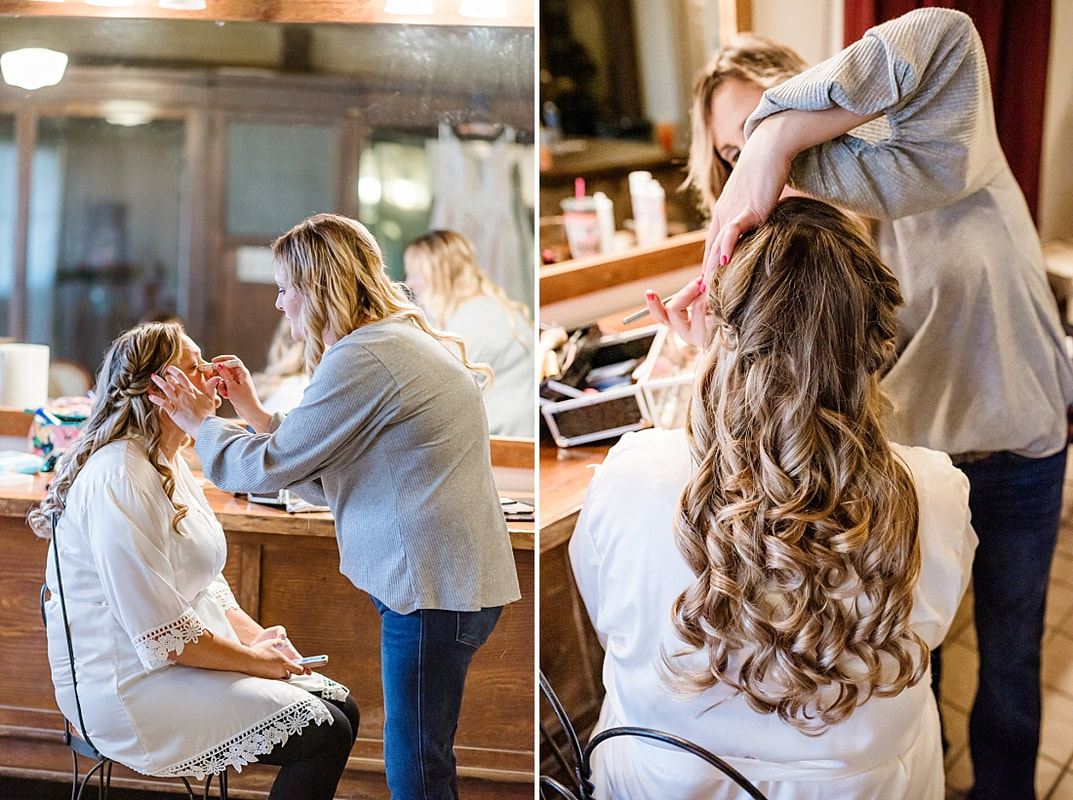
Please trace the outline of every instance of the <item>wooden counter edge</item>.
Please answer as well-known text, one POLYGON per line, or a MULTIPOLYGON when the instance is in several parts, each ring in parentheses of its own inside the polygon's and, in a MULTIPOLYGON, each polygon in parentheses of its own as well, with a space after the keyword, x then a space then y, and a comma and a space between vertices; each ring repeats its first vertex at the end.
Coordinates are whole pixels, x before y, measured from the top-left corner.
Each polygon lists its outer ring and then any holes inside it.
MULTIPOLYGON (((205 487, 205 492, 214 513, 225 531, 293 536, 307 536, 335 539, 334 520, 330 514, 322 512, 292 514, 280 509, 255 504, 209 485, 205 487)), ((0 481, 0 517, 24 519, 30 510, 43 496, 46 482, 50 476, 40 474, 33 477, 32 486, 20 485, 16 487, 6 486, 0 481)), ((534 523, 509 521, 507 525, 513 550, 532 551, 535 547, 534 523)))
POLYGON ((35 411, 12 408, 0 407, 0 436, 24 437, 28 435, 35 411))
POLYGON ((695 265, 701 265, 707 233, 704 229, 672 237, 659 244, 644 248, 637 248, 614 254, 603 254, 586 258, 575 259, 542 267, 539 276, 539 295, 542 306, 613 287, 629 282, 695 265))

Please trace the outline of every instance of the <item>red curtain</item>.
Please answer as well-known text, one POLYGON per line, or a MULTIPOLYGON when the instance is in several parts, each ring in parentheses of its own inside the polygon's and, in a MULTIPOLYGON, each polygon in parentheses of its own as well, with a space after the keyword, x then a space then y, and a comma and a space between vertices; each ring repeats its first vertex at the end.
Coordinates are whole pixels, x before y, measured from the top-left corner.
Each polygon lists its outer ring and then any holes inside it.
POLYGON ((959 9, 972 18, 983 42, 991 75, 998 134, 1010 166, 1024 193, 1034 219, 1037 213, 1047 67, 1051 24, 1051 0, 844 0, 844 36, 847 44, 857 40, 871 27, 919 7, 938 6, 959 9))

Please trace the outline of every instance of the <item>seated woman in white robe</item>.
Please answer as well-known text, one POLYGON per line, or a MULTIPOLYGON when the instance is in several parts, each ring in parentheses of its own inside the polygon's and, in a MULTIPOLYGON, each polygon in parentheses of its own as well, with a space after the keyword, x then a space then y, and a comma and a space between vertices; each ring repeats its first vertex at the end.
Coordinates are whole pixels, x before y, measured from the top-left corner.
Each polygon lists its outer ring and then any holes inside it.
MULTIPOLYGON (((605 648, 603 675, 606 694, 596 731, 618 725, 647 726, 680 735, 724 758, 772 800, 943 800, 944 780, 938 712, 929 684, 929 649, 941 643, 965 590, 977 540, 970 524, 967 480, 944 453, 887 443, 883 419, 888 406, 878 380, 895 356, 897 283, 854 222, 831 206, 805 198, 788 198, 737 247, 730 264, 717 270, 708 289, 708 344, 700 359, 686 431, 652 430, 626 434, 594 476, 569 548, 573 571, 593 624, 605 648)), ((628 737, 610 739, 595 751, 594 777, 599 798, 708 799, 740 797, 740 789, 720 772, 694 756, 628 737)))
POLYGON ((265 629, 240 609, 222 573, 227 553, 224 533, 179 451, 188 437, 150 401, 151 375, 175 364, 202 390, 209 380, 200 351, 176 323, 146 323, 120 336, 110 348, 98 377, 94 403, 79 440, 64 453, 46 496, 27 520, 38 535, 51 537, 51 517, 58 516, 55 539, 49 551, 45 577, 52 596, 46 607, 49 658, 57 704, 68 720, 78 722, 52 547, 57 545, 85 733, 102 754, 139 772, 159 776, 202 776, 257 761, 281 766, 270 798, 332 799, 355 738, 360 713, 347 688, 294 663, 299 656, 281 625, 265 629))

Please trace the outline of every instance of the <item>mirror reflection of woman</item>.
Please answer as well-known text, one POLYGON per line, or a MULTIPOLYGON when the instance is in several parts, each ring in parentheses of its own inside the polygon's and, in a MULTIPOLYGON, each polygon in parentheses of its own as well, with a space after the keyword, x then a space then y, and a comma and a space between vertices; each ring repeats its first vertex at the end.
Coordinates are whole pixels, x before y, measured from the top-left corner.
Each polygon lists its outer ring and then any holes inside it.
MULTIPOLYGON (((274 800, 331 800, 357 734, 358 708, 345 687, 293 663, 299 657, 282 626, 263 628, 239 607, 222 573, 227 554, 226 538, 200 487, 179 452, 189 437, 150 401, 153 373, 174 369, 211 404, 219 403, 197 347, 176 323, 146 323, 123 334, 112 344, 97 379, 97 394, 79 439, 64 453, 44 500, 27 519, 38 535, 51 536, 50 516, 58 515, 54 547, 58 546, 80 704, 89 738, 104 755, 139 772, 152 775, 200 777, 256 761, 281 766, 269 796, 274 800)), ((78 721, 52 548, 45 573, 51 596, 46 606, 49 653, 58 705, 68 720, 78 721)))
POLYGON ((434 326, 461 338, 465 344, 467 358, 491 366, 494 376, 493 384, 485 389, 484 396, 491 435, 526 437, 535 436, 535 396, 534 327, 524 304, 510 300, 479 266, 474 245, 464 234, 449 230, 434 230, 409 243, 404 252, 407 283, 434 326))
POLYGON ((381 618, 381 659, 385 707, 384 752, 388 787, 396 800, 457 798, 453 744, 469 662, 494 629, 503 606, 520 598, 513 553, 492 474, 489 435, 479 386, 488 368, 467 361, 456 340, 429 327, 421 310, 389 279, 376 241, 357 220, 321 213, 300 223, 273 243, 278 308, 287 316, 295 341, 304 342, 309 383, 299 404, 287 414, 269 414, 260 404, 245 366, 230 366, 233 356, 214 357, 218 372, 209 388, 222 384, 234 408, 256 433, 216 417, 213 400, 176 369, 157 379, 161 407, 193 438, 207 478, 226 491, 274 493, 286 487, 313 504, 329 506, 335 518, 341 572, 370 596, 381 618))

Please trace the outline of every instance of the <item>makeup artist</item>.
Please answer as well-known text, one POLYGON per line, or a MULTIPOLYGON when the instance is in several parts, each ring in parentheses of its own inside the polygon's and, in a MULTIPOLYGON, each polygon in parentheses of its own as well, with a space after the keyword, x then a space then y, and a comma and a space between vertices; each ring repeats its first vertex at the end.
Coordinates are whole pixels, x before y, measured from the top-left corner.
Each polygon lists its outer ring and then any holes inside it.
POLYGON ((234 356, 216 357, 218 375, 208 383, 220 385, 253 432, 215 417, 211 384, 206 394, 176 369, 154 378, 160 394, 156 401, 195 442, 206 476, 224 491, 271 492, 289 487, 311 502, 329 505, 334 515, 343 574, 371 597, 381 616, 381 658, 385 705, 384 744, 387 781, 393 800, 445 800, 458 797, 453 745, 466 674, 473 655, 491 633, 504 605, 520 597, 512 550, 492 474, 488 428, 481 396, 481 380, 488 368, 470 363, 457 348, 458 339, 430 329, 421 310, 389 279, 376 241, 357 220, 321 213, 302 222, 273 243, 279 309, 288 317, 295 340, 306 342, 306 367, 312 378, 299 405, 288 414, 269 414, 260 404, 245 366, 225 366, 234 356))

